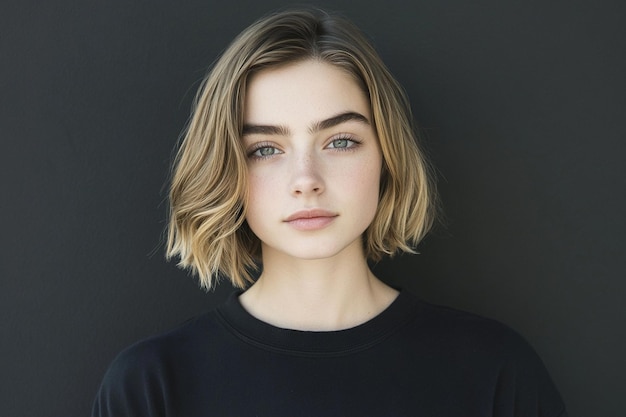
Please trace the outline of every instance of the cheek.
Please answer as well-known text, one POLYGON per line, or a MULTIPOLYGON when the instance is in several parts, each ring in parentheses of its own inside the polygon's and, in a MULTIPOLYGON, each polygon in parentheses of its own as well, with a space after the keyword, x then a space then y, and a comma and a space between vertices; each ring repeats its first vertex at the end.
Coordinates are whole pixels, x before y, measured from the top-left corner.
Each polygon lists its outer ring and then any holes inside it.
POLYGON ((377 169, 376 160, 370 160, 370 163, 356 166, 349 172, 344 173, 346 181, 342 188, 342 192, 350 196, 352 204, 356 213, 360 213, 358 217, 360 222, 366 221, 371 222, 376 214, 378 207, 380 191, 380 169, 377 169))
POLYGON ((260 197, 265 193, 264 186, 264 182, 258 176, 250 174, 248 178, 248 200, 247 204, 249 210, 252 210, 260 204, 260 197))
POLYGON ((378 206, 380 193, 380 176, 375 174, 370 171, 369 175, 366 177, 367 181, 362 185, 361 192, 362 198, 368 209, 373 213, 376 211, 378 206))
POLYGON ((377 212, 380 199, 381 192, 382 170, 382 156, 372 161, 372 164, 367 172, 368 174, 368 180, 369 184, 367 193, 369 201, 371 205, 371 211, 372 221, 375 216, 377 212))
POLYGON ((264 176, 257 173, 249 173, 248 178, 248 200, 246 205, 247 213, 246 217, 249 221, 260 218, 265 213, 271 210, 272 203, 277 201, 275 194, 278 186, 273 179, 272 176, 264 176))
POLYGON ((352 170, 351 176, 354 180, 353 186, 362 194, 367 201, 371 201, 371 197, 377 202, 380 188, 382 163, 380 159, 372 158, 365 163, 359 165, 359 166, 352 170))

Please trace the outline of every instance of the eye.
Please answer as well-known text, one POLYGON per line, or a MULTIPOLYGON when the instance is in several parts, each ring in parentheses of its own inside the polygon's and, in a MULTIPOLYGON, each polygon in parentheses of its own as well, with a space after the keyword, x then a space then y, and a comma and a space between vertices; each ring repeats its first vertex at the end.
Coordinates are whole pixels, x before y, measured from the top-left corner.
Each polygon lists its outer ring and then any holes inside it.
POLYGON ((270 157, 279 154, 284 153, 277 148, 269 145, 261 144, 255 148, 250 151, 249 157, 261 159, 270 157))
POLYGON ((346 149, 351 148, 359 144, 360 142, 350 137, 339 137, 332 140, 327 147, 327 148, 334 149, 346 149))

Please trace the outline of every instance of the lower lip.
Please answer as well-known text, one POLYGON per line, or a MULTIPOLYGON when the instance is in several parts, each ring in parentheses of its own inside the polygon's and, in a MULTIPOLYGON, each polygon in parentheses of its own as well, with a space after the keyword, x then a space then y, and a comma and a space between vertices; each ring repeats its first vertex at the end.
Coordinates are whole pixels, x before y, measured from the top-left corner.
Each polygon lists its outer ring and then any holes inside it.
POLYGON ((334 221, 335 217, 315 217, 311 218, 301 218, 289 221, 287 223, 294 228, 298 230, 307 231, 318 230, 323 228, 327 226, 334 221))

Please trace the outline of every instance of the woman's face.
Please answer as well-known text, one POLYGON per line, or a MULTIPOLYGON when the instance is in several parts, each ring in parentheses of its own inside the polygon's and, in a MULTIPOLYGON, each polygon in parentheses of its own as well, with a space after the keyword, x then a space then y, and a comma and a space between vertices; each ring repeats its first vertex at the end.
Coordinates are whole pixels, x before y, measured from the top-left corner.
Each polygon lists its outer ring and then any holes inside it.
POLYGON ((368 98, 349 74, 332 65, 314 60, 259 71, 249 79, 244 110, 243 141, 248 160, 249 178, 249 196, 246 219, 251 229, 261 241, 264 263, 272 256, 285 256, 304 259, 323 259, 351 252, 363 255, 361 236, 372 221, 377 210, 382 162, 381 151, 372 121, 368 98))

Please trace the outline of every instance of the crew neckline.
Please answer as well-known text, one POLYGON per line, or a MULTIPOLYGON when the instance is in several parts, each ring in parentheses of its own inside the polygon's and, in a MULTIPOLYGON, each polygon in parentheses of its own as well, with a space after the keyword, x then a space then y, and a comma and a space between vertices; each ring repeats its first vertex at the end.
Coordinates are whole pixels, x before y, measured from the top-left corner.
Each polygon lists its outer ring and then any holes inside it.
POLYGON ((405 291, 400 291, 395 300, 384 310, 373 318, 359 325, 346 329, 330 331, 310 331, 287 329, 278 327, 265 322, 251 315, 241 304, 239 300, 240 292, 234 292, 229 297, 216 311, 222 323, 237 337, 247 343, 256 347, 281 353, 302 356, 322 356, 343 355, 366 349, 379 343, 388 337, 410 320, 414 318, 418 303, 418 299, 405 291))

